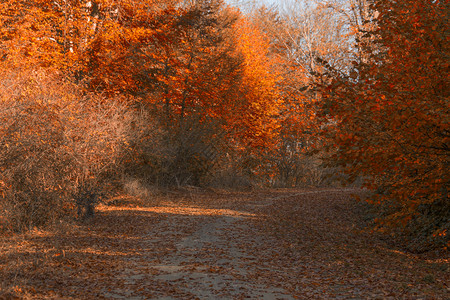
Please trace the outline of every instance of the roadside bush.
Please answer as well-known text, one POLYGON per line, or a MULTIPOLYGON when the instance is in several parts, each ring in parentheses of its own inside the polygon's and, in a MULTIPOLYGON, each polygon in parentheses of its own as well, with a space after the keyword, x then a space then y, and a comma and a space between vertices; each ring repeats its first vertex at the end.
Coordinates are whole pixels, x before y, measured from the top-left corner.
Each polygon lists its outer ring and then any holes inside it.
POLYGON ((207 185, 211 180, 211 176, 217 169, 221 160, 226 153, 223 151, 227 144, 227 140, 223 136, 223 131, 213 122, 203 122, 196 116, 184 117, 183 126, 166 126, 166 131, 160 134, 159 147, 160 151, 146 151, 146 153, 157 153, 158 157, 153 156, 153 161, 156 166, 155 171, 154 183, 159 186, 176 186, 178 187, 186 185, 201 186, 207 185))
MULTIPOLYGON (((442 195, 438 200, 428 203, 421 203, 408 221, 398 226, 386 226, 384 222, 389 222, 398 215, 402 208, 402 204, 398 201, 394 201, 387 203, 382 202, 370 201, 370 209, 372 216, 373 226, 380 231, 391 234, 404 249, 413 253, 421 253, 437 249, 443 249, 448 250, 450 246, 450 240, 448 233, 450 230, 450 203, 447 190, 443 189, 442 195)), ((378 188, 375 195, 368 200, 389 196, 392 192, 387 188, 378 188)))
POLYGON ((291 187, 313 187, 336 186, 340 186, 340 180, 342 176, 337 168, 335 168, 328 166, 324 163, 324 154, 318 151, 312 151, 307 149, 297 148, 292 145, 288 145, 292 147, 281 148, 276 150, 274 154, 270 158, 275 170, 275 173, 273 177, 273 186, 276 187, 286 188, 291 187))
POLYGON ((72 172, 73 160, 65 148, 67 144, 64 132, 65 125, 60 114, 61 106, 55 99, 63 97, 38 84, 36 75, 29 74, 25 75, 19 72, 10 72, 2 75, 0 83, 0 177, 3 184, 2 195, 2 206, 8 226, 15 230, 21 230, 35 226, 45 225, 61 217, 65 207, 64 199, 70 194, 71 190, 68 186, 72 172))
POLYGON ((143 122, 139 122, 140 115, 128 100, 119 98, 113 99, 106 99, 98 95, 83 94, 74 84, 42 71, 31 71, 9 70, 0 73, 0 205, 4 227, 16 231, 48 225, 65 216, 75 216, 77 211, 83 218, 91 214, 93 207, 106 188, 111 188, 125 170, 125 165, 132 161, 133 152, 145 138, 146 131, 143 122))

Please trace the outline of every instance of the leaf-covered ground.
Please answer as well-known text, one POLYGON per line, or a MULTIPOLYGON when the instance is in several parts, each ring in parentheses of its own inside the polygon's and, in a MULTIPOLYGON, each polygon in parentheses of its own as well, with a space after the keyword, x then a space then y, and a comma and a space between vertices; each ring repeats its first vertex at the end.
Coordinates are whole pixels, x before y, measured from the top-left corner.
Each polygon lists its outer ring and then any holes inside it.
POLYGON ((2 237, 0 241, 0 299, 248 299, 450 299, 450 276, 448 253, 430 253, 420 256, 404 253, 377 236, 362 230, 362 214, 349 195, 356 191, 341 189, 318 190, 277 190, 242 193, 191 190, 153 201, 144 206, 102 206, 94 219, 83 225, 64 224, 49 232, 37 231, 24 235, 2 237))

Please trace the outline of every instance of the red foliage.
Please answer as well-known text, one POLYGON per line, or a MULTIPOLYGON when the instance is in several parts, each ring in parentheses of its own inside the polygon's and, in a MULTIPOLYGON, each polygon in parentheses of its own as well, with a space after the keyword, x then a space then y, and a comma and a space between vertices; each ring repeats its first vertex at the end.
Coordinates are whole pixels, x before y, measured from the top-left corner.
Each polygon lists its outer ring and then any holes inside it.
POLYGON ((366 186, 378 191, 375 203, 388 203, 390 212, 387 217, 383 219, 384 225, 406 225, 428 210, 436 212, 445 221, 433 220, 431 226, 436 233, 445 232, 449 225, 445 217, 448 206, 448 190, 450 179, 448 174, 449 158, 449 129, 448 56, 448 24, 445 20, 448 16, 448 2, 424 0, 394 1, 377 1, 373 8, 379 15, 376 21, 378 27, 375 31, 367 33, 361 41, 363 56, 369 58, 355 63, 355 70, 350 77, 334 74, 334 80, 327 88, 323 110, 326 118, 332 117, 334 121, 327 124, 326 130, 337 149, 334 159, 350 174, 365 176, 366 186))

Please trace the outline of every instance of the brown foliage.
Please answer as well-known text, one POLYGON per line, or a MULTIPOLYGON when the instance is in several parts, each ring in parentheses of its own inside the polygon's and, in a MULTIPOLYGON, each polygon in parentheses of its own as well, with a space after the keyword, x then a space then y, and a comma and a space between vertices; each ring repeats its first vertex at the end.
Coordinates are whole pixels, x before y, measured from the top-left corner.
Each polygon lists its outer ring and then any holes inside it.
POLYGON ((2 198, 1 205, 4 210, 9 229, 20 230, 49 224, 65 215, 73 213, 75 203, 71 201, 79 193, 89 191, 100 191, 105 183, 114 179, 114 174, 119 174, 127 158, 137 147, 132 148, 132 144, 140 143, 147 137, 149 123, 126 105, 123 100, 105 100, 99 96, 82 95, 73 84, 43 71, 14 71, 10 70, 1 74, 0 102, 1 108, 1 123, 0 174, 2 198))

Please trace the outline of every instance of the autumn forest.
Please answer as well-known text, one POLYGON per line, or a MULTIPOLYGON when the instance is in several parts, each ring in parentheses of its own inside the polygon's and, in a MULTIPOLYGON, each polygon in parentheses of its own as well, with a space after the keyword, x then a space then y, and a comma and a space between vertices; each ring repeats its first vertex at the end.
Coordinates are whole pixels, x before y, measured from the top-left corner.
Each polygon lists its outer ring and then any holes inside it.
POLYGON ((177 0, 0 0, 0 245, 0 299, 158 299, 165 296, 186 299, 348 299, 356 296, 365 299, 445 299, 450 291, 448 250, 450 246, 449 155, 449 4, 447 0, 286 0, 270 5, 261 1, 177 0), (59 270, 49 283, 39 277, 52 269, 59 270), (356 261, 364 268, 379 268, 374 271, 355 271, 356 261), (90 288, 86 295, 79 289, 80 285, 90 288), (114 277, 110 290, 104 287, 114 277))

